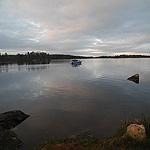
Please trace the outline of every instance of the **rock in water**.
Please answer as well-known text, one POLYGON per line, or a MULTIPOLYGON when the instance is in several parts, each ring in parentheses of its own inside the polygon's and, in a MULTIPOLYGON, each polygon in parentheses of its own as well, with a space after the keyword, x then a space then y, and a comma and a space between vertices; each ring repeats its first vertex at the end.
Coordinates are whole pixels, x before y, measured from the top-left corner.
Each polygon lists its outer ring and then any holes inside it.
POLYGON ((15 111, 11 111, 0 114, 0 150, 16 150, 20 148, 23 144, 21 140, 17 138, 17 135, 13 132, 9 130, 9 129, 13 128, 24 121, 26 119, 30 116, 25 114, 19 110, 13 110, 15 111))
POLYGON ((0 131, 7 130, 8 130, 15 127, 16 126, 22 122, 30 116, 25 114, 21 111, 19 110, 13 110, 15 111, 11 111, 0 114, 0 131))
POLYGON ((125 135, 127 135, 139 141, 142 141, 146 139, 146 131, 144 125, 132 124, 127 127, 127 131, 125 135))
POLYGON ((5 131, 1 131, 0 134, 0 150, 16 150, 20 148, 23 144, 21 140, 17 138, 17 135, 13 132, 9 130, 7 131, 6 129, 5 131))
POLYGON ((136 83, 139 83, 139 74, 136 74, 132 76, 127 79, 136 83))

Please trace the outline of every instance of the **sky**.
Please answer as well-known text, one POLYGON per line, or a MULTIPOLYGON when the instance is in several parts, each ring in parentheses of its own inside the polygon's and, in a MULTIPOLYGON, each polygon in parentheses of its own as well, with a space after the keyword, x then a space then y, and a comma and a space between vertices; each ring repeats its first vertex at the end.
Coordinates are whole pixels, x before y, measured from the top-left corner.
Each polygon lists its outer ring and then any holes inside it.
POLYGON ((0 53, 16 54, 19 53, 23 54, 28 52, 35 51, 45 52, 51 54, 65 54, 87 56, 106 56, 111 55, 134 54, 150 55, 150 0, 0 0, 0 53))

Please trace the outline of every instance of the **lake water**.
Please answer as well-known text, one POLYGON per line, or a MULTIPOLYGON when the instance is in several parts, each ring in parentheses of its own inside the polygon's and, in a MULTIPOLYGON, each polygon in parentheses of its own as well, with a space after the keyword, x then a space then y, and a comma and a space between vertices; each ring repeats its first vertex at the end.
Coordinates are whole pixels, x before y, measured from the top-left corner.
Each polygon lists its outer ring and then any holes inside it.
POLYGON ((13 130, 24 143, 20 150, 27 150, 36 146, 46 139, 50 136, 57 138, 66 137, 76 134, 88 131, 93 133, 97 138, 104 138, 113 134, 117 125, 118 125, 120 120, 135 117, 140 118, 142 113, 149 115, 150 113, 150 59, 137 58, 135 59, 84 59, 81 66, 74 67, 70 65, 69 60, 54 61, 47 65, 16 65, 0 66, 0 113, 17 109, 21 110, 25 113, 31 116, 13 130), (134 74, 139 73, 140 77, 140 82, 137 84, 126 79, 134 74))

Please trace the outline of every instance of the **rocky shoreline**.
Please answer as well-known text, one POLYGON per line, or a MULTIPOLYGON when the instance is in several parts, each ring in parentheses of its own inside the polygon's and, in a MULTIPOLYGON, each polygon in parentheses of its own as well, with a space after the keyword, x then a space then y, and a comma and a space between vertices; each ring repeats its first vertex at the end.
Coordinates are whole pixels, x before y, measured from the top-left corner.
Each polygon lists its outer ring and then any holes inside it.
POLYGON ((12 111, 11 111, 0 114, 0 150, 6 150, 4 149, 11 150, 9 149, 14 150, 19 149, 23 144, 23 142, 19 139, 15 133, 10 130, 14 128, 21 123, 29 117, 29 115, 27 115, 21 111, 19 110, 14 110, 12 111))

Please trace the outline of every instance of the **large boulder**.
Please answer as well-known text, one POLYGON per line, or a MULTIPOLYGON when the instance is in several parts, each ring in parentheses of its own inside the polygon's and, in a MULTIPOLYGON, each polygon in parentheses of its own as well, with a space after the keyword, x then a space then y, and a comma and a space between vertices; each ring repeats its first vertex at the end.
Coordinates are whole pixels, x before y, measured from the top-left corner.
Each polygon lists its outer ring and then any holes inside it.
POLYGON ((4 130, 6 131, 1 131, 0 134, 0 150, 6 150, 4 149, 9 150, 16 150, 20 148, 23 144, 21 140, 17 138, 17 135, 13 132, 9 130, 4 130))
POLYGON ((137 141, 142 141, 146 139, 146 131, 144 125, 132 124, 127 127, 127 131, 125 135, 127 135, 133 138, 134 139, 139 140, 137 141))
POLYGON ((15 111, 11 111, 0 114, 0 131, 4 130, 8 130, 15 127, 16 126, 21 123, 30 116, 25 114, 21 111, 19 110, 13 110, 15 111))
POLYGON ((136 83, 139 83, 139 74, 136 74, 132 76, 127 79, 136 83))
POLYGON ((20 148, 23 144, 21 140, 17 138, 17 135, 13 132, 9 130, 13 128, 22 122, 29 117, 29 115, 24 114, 22 111, 18 110, 13 110, 15 111, 11 111, 0 114, 0 150, 6 150, 4 149, 11 150, 16 150, 20 148))

